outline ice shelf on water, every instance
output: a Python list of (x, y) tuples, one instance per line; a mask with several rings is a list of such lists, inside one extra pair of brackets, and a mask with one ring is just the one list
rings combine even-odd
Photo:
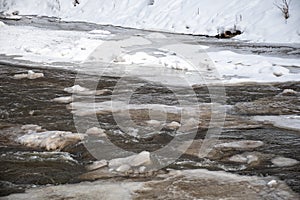
[(293, 130), (300, 131), (300, 116), (298, 115), (281, 115), (277, 116), (256, 116), (252, 119), (259, 121), (266, 122), (268, 122), (272, 124), (277, 127), (285, 129), (289, 129)]

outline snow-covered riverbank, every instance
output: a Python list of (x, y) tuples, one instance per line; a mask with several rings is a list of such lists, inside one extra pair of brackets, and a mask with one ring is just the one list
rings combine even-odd
[(219, 0), (190, 0), (192, 1), (178, 0), (169, 1), (167, 0), (132, 0), (128, 1), (118, 0), (104, 0), (100, 1), (86, 0), (79, 0), (80, 4), (75, 7), (73, 5), (73, 0), (25, 0), (21, 1), (17, 0), (4, 0), (0, 5), (0, 11), (11, 13), (15, 11), (19, 11), (20, 15), (34, 15), (53, 16), (61, 18), (68, 21), (83, 21), (104, 24), (109, 24), (126, 27), (178, 33), (194, 34), (215, 35), (222, 31), (232, 29), (235, 27), (244, 33), (236, 38), (255, 42), (300, 43), (300, 11), (300, 1), (295, 0), (291, 1), (289, 10), (290, 16), (286, 23), (283, 15), (276, 5), (281, 5), (281, 0), (254, 0), (250, 2), (245, 0), (233, 0), (229, 1)]
[[(0, 54), (12, 56), (8, 59), (21, 64), (29, 61), (45, 65), (84, 71), (83, 67), (84, 63), (91, 61), (90, 58), (99, 56), (107, 52), (108, 63), (113, 61), (114, 65), (118, 66), (117, 70), (113, 70), (114, 66), (110, 65), (112, 73), (128, 70), (130, 65), (131, 72), (136, 76), (142, 77), (146, 72), (145, 70), (150, 66), (157, 70), (164, 70), (164, 80), (166, 80), (169, 74), (172, 78), (171, 83), (175, 80), (174, 76), (183, 76), (188, 77), (192, 84), (200, 84), (198, 72), (206, 81), (211, 74), (212, 69), (215, 69), (216, 81), (226, 83), (257, 82), (282, 82), (300, 80), (300, 61), (297, 57), (299, 49), (297, 47), (293, 47), (289, 54), (294, 56), (287, 57), (283, 52), (279, 52), (279, 57), (270, 56), (266, 53), (265, 55), (258, 55), (251, 52), (237, 52), (236, 50), (240, 44), (247, 45), (247, 43), (237, 43), (226, 50), (222, 49), (218, 49), (218, 41), (216, 40), (207, 45), (201, 45), (201, 41), (197, 43), (197, 38), (193, 36), (177, 35), (173, 40), (173, 35), (167, 34), (135, 30), (128, 31), (125, 29), (121, 30), (111, 27), (106, 31), (107, 27), (99, 27), (99, 29), (86, 31), (72, 30), (59, 30), (47, 29), (48, 24), (55, 24), (68, 26), (72, 26), (72, 22), (68, 23), (55, 21), (45, 23), (42, 28), (31, 26), (7, 25), (3, 24), (0, 28), (0, 34), (6, 37), (0, 37)], [(189, 62), (202, 56), (202, 61), (208, 60), (208, 67), (204, 64), (197, 68)], [(113, 46), (117, 45), (116, 40), (120, 44), (125, 44), (121, 47), (120, 52), (116, 52)], [(135, 45), (139, 45), (139, 50), (135, 51), (131, 51), (130, 46), (134, 47)], [(174, 55), (174, 49), (174, 48), (179, 50)], [(265, 47), (265, 51), (269, 51), (269, 47)], [(149, 77), (154, 70), (150, 70)], [(93, 54), (98, 51), (103, 53)], [(69, 63), (68, 65), (61, 63)], [(210, 46), (212, 43), (214, 47)]]

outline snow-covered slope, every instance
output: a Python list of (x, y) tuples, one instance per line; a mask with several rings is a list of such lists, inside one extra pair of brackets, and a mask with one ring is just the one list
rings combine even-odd
[(60, 17), (65, 20), (85, 21), (103, 24), (111, 24), (121, 26), (165, 31), (181, 33), (215, 35), (223, 29), (232, 28), (235, 26), (245, 32), (238, 38), (259, 42), (275, 42), (282, 43), (289, 42), (300, 43), (300, 0), (292, 0), (290, 6), (290, 17), (286, 23), (281, 11), (273, 4), (282, 2), (279, 0), (254, 0), (250, 1), (246, 0), (156, 0), (80, 0), (80, 4), (75, 7), (73, 5), (73, 0), (0, 0), (0, 11), (12, 12), (18, 10), (21, 15), (34, 14)]

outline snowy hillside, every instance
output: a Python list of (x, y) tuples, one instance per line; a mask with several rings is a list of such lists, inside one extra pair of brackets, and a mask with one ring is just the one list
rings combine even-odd
[(111, 24), (120, 26), (164, 31), (182, 33), (215, 35), (220, 31), (233, 28), (235, 26), (245, 33), (236, 38), (260, 42), (266, 42), (285, 43), (289, 42), (296, 43), (300, 43), (300, 0), (292, 0), (290, 6), (290, 17), (286, 23), (282, 13), (275, 5), (276, 2), (280, 4), (281, 0), (254, 0), (250, 1), (242, 0), (174, 0), (103, 0), (99, 1), (91, 0), (80, 0), (80, 4), (74, 7), (73, 0), (0, 0), (0, 11), (8, 13), (15, 11), (19, 11), (21, 15), (30, 15), (28, 14), (54, 16), (59, 17), (64, 20), (81, 21), (85, 21), (103, 24)]

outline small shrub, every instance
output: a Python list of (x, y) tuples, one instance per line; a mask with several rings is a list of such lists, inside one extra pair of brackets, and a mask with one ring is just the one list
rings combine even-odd
[(155, 1), (156, 0), (149, 0), (148, 5), (154, 5)]
[(274, 4), (282, 13), (286, 21), (290, 16), (290, 12), (289, 14), (290, 6), (289, 8), (291, 1), (292, 0), (287, 1), (289, 0), (282, 0), (281, 3), (274, 3)]

